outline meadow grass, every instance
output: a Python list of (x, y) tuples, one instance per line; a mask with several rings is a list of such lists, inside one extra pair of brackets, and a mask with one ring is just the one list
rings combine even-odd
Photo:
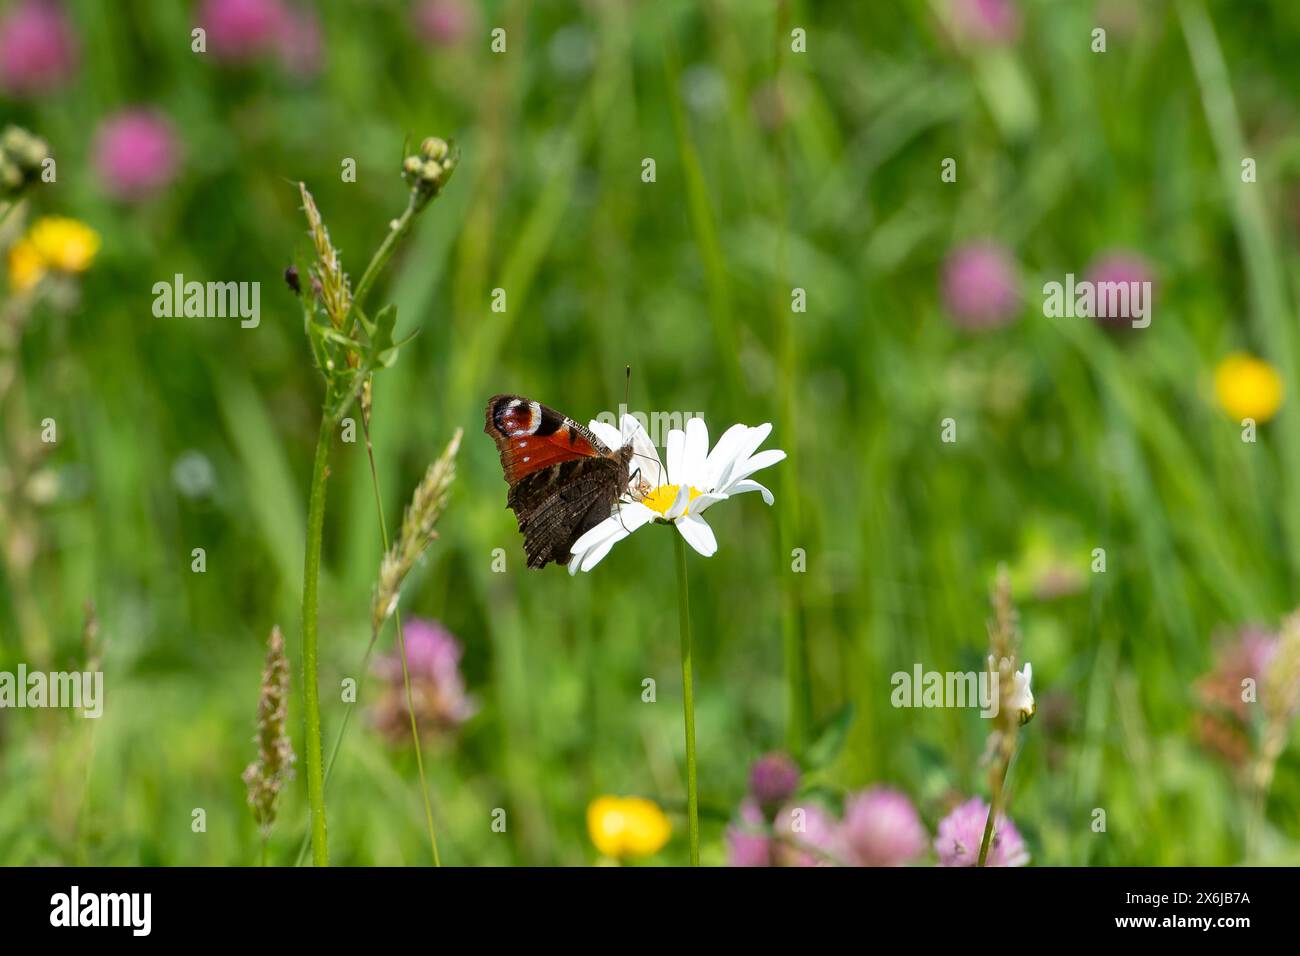
[[(631, 364), (634, 408), (706, 410), (710, 424), (770, 422), (789, 458), (766, 475), (777, 505), (717, 508), (718, 555), (689, 561), (701, 862), (719, 865), (752, 761), (772, 749), (812, 754), (806, 786), (829, 800), (878, 781), (910, 793), (931, 833), (956, 795), (988, 795), (984, 721), (967, 711), (892, 708), (889, 675), (913, 667), (978, 670), (987, 652), (988, 595), (999, 563), (1007, 563), (1041, 712), (1021, 735), (1008, 806), (1038, 865), (1300, 863), (1300, 769), (1293, 744), (1281, 753), (1264, 807), (1264, 832), (1246, 846), (1253, 795), (1196, 740), (1196, 680), (1212, 666), (1215, 637), (1252, 621), (1274, 628), (1300, 601), (1296, 318), (1300, 121), (1294, 112), (1296, 13), (1288, 2), (1144, 4), (1130, 28), (1111, 27), (1107, 54), (1087, 50), (1097, 4), (1023, 2), (1023, 35), (996, 63), (965, 55), (941, 35), (933, 3), (483, 4), (476, 33), (444, 49), (424, 46), (400, 0), (324, 5), (324, 70), (300, 80), (265, 62), (230, 70), (189, 53), (187, 5), (67, 3), (85, 46), (75, 86), (39, 101), (1, 100), (3, 115), (48, 139), (60, 178), (31, 195), (22, 215), (74, 214), (104, 238), (75, 309), (38, 308), (14, 353), (31, 419), (57, 418), (61, 439), (45, 461), (58, 493), (31, 512), (40, 540), (27, 586), (6, 568), (0, 590), (0, 670), (12, 670), (41, 639), (62, 667), (80, 663), (85, 600), (97, 606), (109, 705), (93, 726), (55, 710), (0, 714), (0, 861), (7, 863), (254, 864), (262, 849), (243, 789), (266, 633), (279, 621), (293, 666), (288, 721), (301, 760), (304, 549), (321, 391), (283, 268), (310, 252), (294, 183), (308, 183), (347, 266), (359, 270), (400, 207), (403, 143), (429, 130), (454, 136), (462, 155), (454, 182), (374, 282), (373, 300), (396, 305), (402, 359), (376, 378), (368, 441), (333, 445), (320, 551), (318, 664), (322, 737), (329, 746), (349, 711), (338, 689), (350, 677), (362, 688), (326, 789), (332, 864), (429, 864), (431, 829), (446, 865), (590, 864), (585, 808), (600, 793), (649, 795), (671, 813), (675, 835), (654, 863), (688, 862), (677, 593), (663, 536), (633, 535), (588, 575), (528, 571), (481, 408), (494, 392), (521, 392), (584, 421), (617, 406)], [(428, 814), (413, 750), (385, 744), (365, 717), (371, 586), (387, 544), (375, 508), (394, 516), (456, 428), (467, 433), (438, 541), (403, 586), (403, 613), (441, 620), (463, 642), (465, 680), (482, 707), (455, 735), (424, 743)], [(108, 111), (134, 101), (155, 105), (175, 122), (185, 158), (176, 184), (147, 204), (123, 207), (96, 185), (90, 132)], [(1040, 314), (1040, 286), (1115, 246), (1140, 249), (1158, 268), (1155, 322), (1127, 335)], [(958, 330), (944, 312), (938, 277), (952, 247), (982, 235), (1005, 241), (1020, 261), (1026, 305), (1015, 324), (979, 335)], [(1289, 399), (1252, 445), (1213, 402), (1214, 365), (1236, 348), (1266, 357), (1283, 375)], [(262, 282), (263, 323), (151, 318), (149, 288), (174, 275)], [(282, 794), (269, 862), (295, 863), (309, 816), (303, 772)], [(212, 464), (210, 489), (184, 494), (173, 469), (192, 450)], [(1049, 599), (1036, 586), (1046, 565), (1076, 568), (1081, 589)], [(491, 53), (486, 30), (501, 25), (510, 38), (507, 54)], [(5, 417), (4, 464), (11, 465), (17, 425)], [(1240, 183), (1240, 157), (1257, 160), (1258, 183)], [(808, 53), (790, 51), (792, 27), (808, 29)], [(959, 158), (957, 184), (938, 178), (948, 156)], [(958, 442), (939, 441), (944, 418), (958, 421)], [(192, 548), (206, 549), (207, 572), (191, 573)], [(807, 290), (807, 312), (790, 311), (793, 287)], [(339, 178), (343, 158), (357, 160), (357, 182)], [(1089, 570), (1095, 547), (1106, 548), (1106, 573)], [(656, 159), (656, 182), (641, 182), (643, 158)]]

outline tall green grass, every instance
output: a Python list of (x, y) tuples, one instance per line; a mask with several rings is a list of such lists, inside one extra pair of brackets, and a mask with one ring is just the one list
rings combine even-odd
[[(675, 835), (658, 862), (687, 861), (676, 605), (663, 538), (634, 535), (589, 575), (526, 571), (492, 443), (480, 434), (483, 402), (496, 391), (521, 391), (584, 421), (621, 401), (623, 366), (633, 365), (633, 408), (704, 411), (713, 431), (735, 421), (776, 424), (770, 444), (791, 453), (771, 474), (776, 508), (717, 508), (718, 555), (690, 563), (702, 861), (716, 864), (752, 758), (774, 748), (805, 750), (852, 705), (846, 744), (812, 779), (829, 794), (883, 780), (913, 793), (931, 830), (951, 794), (984, 792), (983, 722), (967, 712), (892, 709), (889, 677), (895, 670), (978, 668), (986, 648), (987, 593), (998, 562), (1010, 565), (1037, 697), (1055, 699), (1061, 719), (1031, 724), (1011, 778), (1013, 816), (1038, 864), (1227, 864), (1244, 860), (1246, 803), (1231, 774), (1195, 742), (1193, 681), (1210, 666), (1213, 635), (1249, 620), (1272, 624), (1298, 603), (1295, 409), (1288, 405), (1251, 446), (1213, 405), (1208, 376), (1223, 353), (1245, 347), (1273, 361), (1297, 396), (1294, 314), (1296, 239), (1295, 11), (1285, 2), (1143, 5), (1133, 33), (1112, 27), (1106, 55), (1086, 51), (1093, 5), (1025, 2), (1026, 32), (1007, 56), (1034, 98), (1033, 134), (1012, 137), (997, 115), (998, 84), (940, 37), (930, 3), (484, 4), (483, 33), (456, 50), (430, 51), (412, 34), (406, 2), (327, 5), (327, 70), (312, 82), (288, 81), (269, 66), (227, 71), (187, 54), (184, 7), (73, 2), (86, 59), (77, 87), (40, 105), (4, 103), (4, 114), (49, 138), (61, 176), (32, 206), (84, 218), (105, 243), (71, 316), (36, 315), (22, 342), (30, 405), (60, 419), (59, 498), (41, 512), (35, 595), (58, 662), (78, 660), (83, 601), (94, 598), (106, 640), (107, 712), (93, 728), (60, 712), (8, 711), (0, 717), (0, 860), (11, 863), (220, 864), (257, 860), (260, 842), (242, 793), (264, 635), (279, 620), (296, 662), (305, 511), (319, 397), (295, 302), (278, 277), (305, 241), (292, 180), (310, 183), (347, 262), (357, 263), (382, 238), (404, 137), (431, 129), (453, 132), (464, 156), (454, 185), (375, 289), (419, 335), (375, 385), (374, 453), (384, 511), (392, 516), (455, 427), (468, 434), (438, 544), (406, 585), (405, 612), (441, 618), (465, 643), (464, 669), (482, 711), (425, 766), (442, 861), (478, 865), (591, 863), (584, 807), (601, 792), (651, 795), (674, 814)], [(335, 447), (321, 567), (320, 678), (324, 738), (342, 721), (341, 679), (361, 679), (363, 707), (376, 685), (356, 671), (369, 638), (369, 588), (382, 551), (364, 446)], [(428, 863), (426, 824), (413, 753), (388, 749), (361, 718), (348, 731), (328, 790), (332, 863)], [(144, 208), (120, 209), (95, 189), (88, 134), (106, 110), (140, 100), (167, 111), (186, 142), (186, 171), (174, 189)], [(1038, 313), (1037, 288), (1115, 244), (1141, 249), (1159, 268), (1155, 323), (1124, 337)], [(1018, 324), (981, 337), (958, 332), (943, 313), (936, 276), (951, 245), (980, 234), (1009, 241), (1024, 267), (1029, 302)], [(150, 316), (150, 285), (172, 275), (262, 281), (262, 327)], [(1268, 807), (1271, 835), (1251, 862), (1300, 860), (1300, 774), (1293, 749), (1283, 755)], [(1080, 594), (1042, 601), (1026, 584), (1035, 545), (1086, 572)], [(283, 799), (270, 861), (293, 862), (308, 814), (301, 778)], [(186, 499), (170, 472), (187, 449), (205, 454), (217, 474), (212, 495)], [(0, 670), (26, 658), (8, 581), (0, 589)], [(784, 123), (764, 124), (770, 83), (787, 96)], [(1260, 178), (1249, 190), (1234, 178), (1242, 151), (1257, 158)], [(489, 53), (486, 26), (509, 29), (509, 54)], [(289, 726), (302, 726), (303, 686), (295, 672)], [(958, 444), (939, 442), (940, 420), (960, 421)], [(808, 53), (789, 51), (791, 27), (808, 29)], [(1087, 572), (1092, 547), (1107, 549), (1107, 573)], [(938, 180), (946, 156), (959, 158), (958, 183)], [(808, 312), (789, 312), (792, 287), (808, 290)], [(358, 182), (339, 180), (342, 157), (358, 160)], [(207, 548), (207, 574), (189, 572), (195, 546)], [(1108, 810), (1108, 832), (1088, 828), (1094, 807)], [(640, 182), (642, 158), (656, 159), (656, 183)], [(492, 289), (507, 289), (507, 312), (490, 311)], [(657, 680), (658, 703), (641, 702), (644, 678)], [(207, 833), (191, 831), (193, 809), (206, 809)], [(806, 550), (807, 572), (791, 570), (791, 549)]]

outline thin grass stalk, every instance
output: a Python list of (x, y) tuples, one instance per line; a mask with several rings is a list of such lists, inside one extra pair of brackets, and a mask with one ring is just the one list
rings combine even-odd
[[(432, 815), (430, 797), (422, 757), (422, 748), (413, 703), (400, 609), (396, 609), (394, 614), (397, 641), (401, 657), (404, 687), (424, 806), (428, 834), (435, 866), (442, 867)], [(366, 384), (362, 410), (362, 421), (371, 478), (384, 552), (389, 552), (390, 544), (378, 478), (369, 423), (370, 415), (370, 385)], [(374, 629), (369, 647), (374, 647), (379, 635), (379, 629)]]
[(420, 781), (427, 828), (435, 867), (442, 867), (436, 838), (429, 793), (422, 755), (422, 748), (419, 736), (413, 701), (402, 626), (401, 613), (399, 608), (394, 614), (397, 641), (401, 657), (404, 688), (414, 748), (418, 774)]

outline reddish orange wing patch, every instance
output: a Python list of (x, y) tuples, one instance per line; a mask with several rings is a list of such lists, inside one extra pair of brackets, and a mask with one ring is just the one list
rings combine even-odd
[(485, 432), (493, 438), (497, 446), (506, 480), (513, 485), (522, 477), (551, 466), (576, 459), (596, 457), (611, 457), (611, 451), (586, 429), (547, 406), (515, 395), (497, 395), (489, 401), (486, 411)]
[(514, 482), (526, 475), (553, 465), (581, 458), (599, 457), (599, 452), (579, 433), (572, 442), (564, 431), (545, 437), (530, 436), (498, 442), (502, 465), (507, 481)]

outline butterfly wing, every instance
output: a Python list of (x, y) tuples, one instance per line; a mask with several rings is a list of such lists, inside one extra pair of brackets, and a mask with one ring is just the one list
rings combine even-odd
[(516, 395), (496, 395), (486, 405), (485, 430), (497, 445), (505, 478), (510, 487), (506, 504), (515, 513), (530, 567), (542, 567), (551, 561), (567, 565), (572, 544), (585, 532), (610, 515), (627, 482), (630, 450), (612, 451), (588, 429), (545, 405)]
[(621, 475), (626, 480), (626, 468), (617, 461), (605, 458), (590, 458), (566, 462), (541, 472), (533, 472), (511, 489), (508, 503), (516, 515), (529, 567), (542, 568), (550, 561), (566, 566), (572, 556), (571, 548), (580, 536), (611, 515), (619, 494)]

